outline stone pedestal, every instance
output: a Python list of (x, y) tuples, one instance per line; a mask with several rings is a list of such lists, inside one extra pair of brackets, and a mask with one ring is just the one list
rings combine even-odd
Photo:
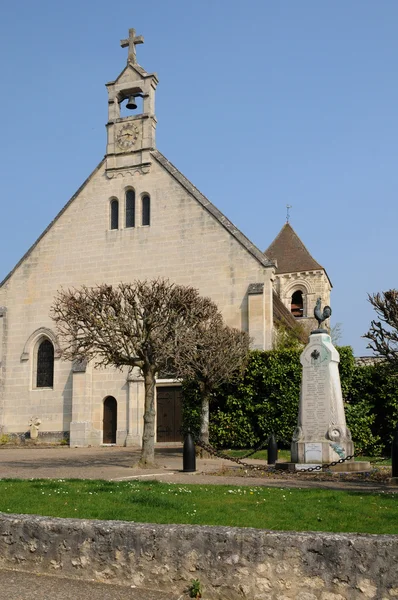
[[(339, 355), (332, 343), (329, 334), (323, 331), (311, 333), (308, 344), (302, 353), (300, 359), (303, 369), (298, 420), (298, 424), (293, 436), (291, 450), (292, 462), (304, 465), (323, 464), (338, 460), (354, 453), (354, 449), (350, 432), (346, 425), (339, 373), (338, 369)], [(351, 460), (344, 464), (347, 471), (348, 464)]]

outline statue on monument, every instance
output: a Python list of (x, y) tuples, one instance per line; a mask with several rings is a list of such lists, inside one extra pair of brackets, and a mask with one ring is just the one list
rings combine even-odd
[(327, 319), (331, 316), (332, 312), (331, 307), (327, 305), (327, 306), (324, 307), (323, 311), (321, 311), (321, 297), (318, 297), (314, 310), (314, 317), (317, 319), (318, 323), (318, 328), (321, 329), (321, 324)]

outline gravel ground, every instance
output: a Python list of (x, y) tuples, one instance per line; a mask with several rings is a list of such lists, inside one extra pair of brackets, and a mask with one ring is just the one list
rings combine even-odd
[[(33, 447), (15, 446), (0, 446), (0, 478), (52, 478), (65, 479), (72, 478), (118, 480), (141, 479), (156, 479), (170, 483), (218, 484), (231, 485), (260, 485), (270, 487), (318, 487), (330, 489), (345, 489), (367, 491), (383, 490), (398, 491), (398, 487), (387, 485), (391, 470), (387, 468), (368, 474), (333, 474), (329, 473), (311, 474), (282, 472), (252, 471), (248, 469), (241, 469), (231, 461), (217, 458), (197, 459), (195, 473), (183, 473), (182, 446), (156, 447), (156, 467), (149, 469), (142, 469), (135, 466), (140, 456), (140, 449), (109, 446), (86, 448), (70, 448), (66, 446), (43, 447), (38, 445)], [(260, 467), (266, 463), (248, 458), (247, 462)]]

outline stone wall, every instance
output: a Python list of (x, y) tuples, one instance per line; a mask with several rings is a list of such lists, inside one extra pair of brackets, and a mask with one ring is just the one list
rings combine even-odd
[(0, 514), (0, 568), (12, 568), (34, 573), (50, 573), (74, 578), (102, 580), (132, 586), (157, 588), (163, 592), (184, 593), (192, 579), (200, 579), (204, 589), (203, 598), (207, 600), (236, 600), (244, 598), (251, 600), (352, 600), (366, 599), (385, 600), (398, 597), (398, 536), (314, 533), (276, 532), (246, 528), (208, 527), (200, 526), (139, 524), (110, 521), (94, 521)]
[[(239, 232), (234, 235), (207, 209), (193, 197), (194, 187), (191, 193), (155, 159), (148, 173), (136, 172), (125, 177), (107, 179), (105, 165), (101, 164), (0, 288), (0, 306), (8, 308), (1, 320), (9, 332), (8, 337), (3, 334), (2, 354), (7, 363), (0, 371), (0, 422), (6, 432), (23, 433), (33, 414), (41, 420), (40, 431), (69, 431), (71, 422), (76, 422), (77, 427), (92, 429), (77, 439), (85, 445), (102, 443), (103, 399), (110, 394), (118, 401), (118, 429), (125, 432), (127, 428), (123, 418), (127, 411), (127, 374), (112, 369), (90, 370), (81, 376), (80, 397), (74, 399), (78, 387), (70, 363), (60, 360), (60, 354), (56, 351), (54, 367), (54, 384), (52, 388), (36, 388), (36, 359), (38, 345), (44, 335), (56, 341), (50, 308), (57, 291), (83, 285), (92, 286), (105, 282), (111, 284), (164, 277), (179, 284), (190, 285), (215, 301), (230, 326), (249, 330), (247, 293), (248, 285), (259, 282), (264, 288), (262, 326), (253, 333), (259, 334), (258, 347), (270, 348), (272, 343), (272, 268), (255, 256), (244, 246)], [(136, 227), (125, 228), (125, 193), (132, 188), (136, 191)], [(141, 226), (139, 219), (140, 198), (149, 193), (151, 200), (151, 226)], [(110, 199), (120, 199), (119, 230), (110, 230)]]

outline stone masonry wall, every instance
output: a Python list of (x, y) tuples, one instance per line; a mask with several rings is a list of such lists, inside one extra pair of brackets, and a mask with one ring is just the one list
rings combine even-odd
[(263, 530), (202, 526), (138, 524), (123, 522), (49, 518), (25, 515), (6, 515), (0, 513), (0, 568), (10, 568), (33, 573), (49, 573), (73, 578), (104, 580), (139, 588), (147, 586), (167, 592), (182, 594), (193, 579), (200, 579), (204, 589), (203, 597), (207, 600), (356, 600), (364, 599), (387, 600), (398, 597), (398, 536), (315, 533), (277, 532)]

